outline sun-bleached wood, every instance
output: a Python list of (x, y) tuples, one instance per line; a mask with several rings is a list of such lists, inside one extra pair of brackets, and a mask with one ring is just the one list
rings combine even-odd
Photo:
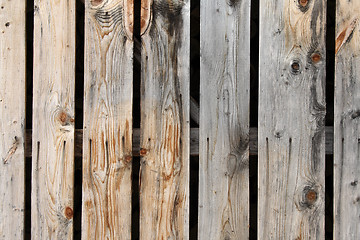
[(258, 239), (324, 239), (325, 176), (325, 130), (324, 126), (325, 108), (325, 46), (326, 0), (282, 0), (278, 1), (268, 0), (260, 0), (260, 27), (259, 44), (260, 48), (259, 69), (259, 131), (258, 142), (259, 146), (258, 165)]
[(34, 68), (33, 91), (33, 123), (32, 148), (33, 154), (32, 158), (31, 223), (31, 239), (73, 239), (73, 190), (74, 168), (74, 100), (75, 78), (75, 0), (62, 1), (42, 0), (35, 0), (34, 5)]
[(141, 158), (140, 181), (140, 240), (177, 239), (189, 239), (189, 156), (190, 132), (189, 123), (190, 99), (189, 92), (190, 80), (189, 76), (190, 40), (190, 0), (150, 0), (142, 1), (141, 16), (142, 49), (141, 114), (140, 152)]
[(250, 0), (238, 1), (212, 0), (210, 1), (202, 1), (200, 10), (201, 40), (200, 77), (201, 75), (200, 90), (199, 167), (199, 200), (198, 235), (200, 240), (217, 239), (249, 239), (249, 96), (250, 74)]
[(132, 104), (133, 42), (132, 38), (133, 6), (132, 0), (87, 0), (85, 4), (85, 45), (84, 120), (83, 155), (83, 190), (82, 219), (82, 239), (131, 239), (131, 182), (132, 160)]
[(334, 239), (337, 240), (347, 239), (351, 240), (360, 239), (360, 137), (360, 33), (360, 28), (359, 24), (360, 12), (360, 1), (337, 0), (336, 13), (336, 34), (335, 49), (336, 53), (335, 74), (335, 82), (334, 147)]
[(1, 0), (0, 3), (0, 74), (0, 162), (0, 239), (24, 239), (24, 171), (25, 115), (25, 1), (13, 1)]

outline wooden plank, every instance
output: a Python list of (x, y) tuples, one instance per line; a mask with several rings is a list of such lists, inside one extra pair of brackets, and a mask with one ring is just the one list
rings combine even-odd
[(258, 140), (259, 146), (258, 181), (259, 185), (258, 198), (258, 239), (324, 239), (325, 171), (325, 133), (324, 128), (325, 106), (325, 35), (326, 13), (326, 0), (311, 1), (305, 0), (284, 0), (280, 1), (266, 0), (260, 0), (260, 34), (259, 109), (259, 135)]
[(133, 63), (132, 59), (133, 53), (132, 27), (133, 19), (133, 1), (111, 0), (104, 1), (100, 0), (88, 0), (85, 4), (85, 52), (84, 115), (83, 166), (82, 239), (131, 239), (131, 184), (132, 162), (132, 97), (133, 87), (132, 83)]
[(189, 239), (189, 143), (190, 137), (189, 94), (190, 22), (190, 0), (149, 0), (142, 1), (141, 10), (142, 56), (141, 116), (140, 151), (141, 157), (140, 183), (140, 239), (146, 240), (161, 239)]
[(201, 38), (200, 43), (201, 47), (200, 72), (201, 79), (200, 86), (199, 173), (199, 239), (249, 239), (249, 95), (250, 73), (250, 0), (234, 1), (212, 0), (201, 2), (200, 12)]
[(74, 168), (74, 105), (75, 61), (75, 0), (64, 1), (36, 0), (34, 4), (34, 72), (33, 95), (33, 144), (32, 149), (33, 153), (32, 168), (32, 189), (31, 234), (32, 239), (72, 239), (73, 225), (73, 190)]
[(354, 1), (338, 0), (336, 10), (336, 37), (335, 92), (334, 147), (334, 239), (338, 240), (343, 239), (360, 239), (360, 189), (358, 185), (360, 178), (360, 82), (360, 34), (359, 29), (360, 5), (360, 1)]
[(24, 130), (25, 126), (25, 14), (25, 1), (10, 1), (0, 0), (0, 21), (1, 25), (0, 29), (1, 33), (0, 42), (0, 114), (0, 172), (0, 239), (24, 239), (24, 152), (25, 134)]

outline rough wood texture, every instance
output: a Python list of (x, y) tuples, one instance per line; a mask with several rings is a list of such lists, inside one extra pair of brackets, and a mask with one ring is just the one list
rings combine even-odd
[(33, 136), (32, 185), (31, 234), (32, 239), (72, 239), (73, 223), (73, 190), (74, 168), (74, 105), (75, 61), (75, 0), (60, 1), (44, 0), (36, 0), (34, 6), (34, 67), (33, 100)]
[[(189, 123), (190, 119), (189, 112), (189, 98), (190, 16), (190, 0), (155, 0), (151, 2), (142, 4), (142, 66), (141, 109), (141, 139), (140, 144), (141, 148), (140, 205), (140, 239), (146, 240), (165, 239), (189, 239), (189, 153), (190, 133)], [(147, 26), (146, 19), (150, 19)], [(147, 7), (151, 7), (150, 12)]]
[(360, 1), (356, 1), (338, 0), (336, 11), (336, 56), (335, 105), (334, 146), (334, 240), (349, 239), (360, 239), (360, 186), (358, 185), (360, 180), (360, 73), (360, 30), (359, 26), (360, 8)]
[(0, 0), (0, 21), (0, 87), (0, 137), (0, 239), (23, 239), (24, 235), (24, 149), (25, 136), (24, 132), (25, 110), (25, 1), (14, 1)]
[(214, 239), (249, 239), (249, 90), (250, 68), (250, 0), (239, 1), (212, 0), (201, 2), (201, 35), (201, 55), (200, 68), (201, 72), (200, 95), (200, 110), (199, 161), (199, 239), (203, 240)]
[(325, 106), (325, 35), (326, 13), (326, 0), (283, 0), (279, 1), (267, 0), (260, 0), (260, 67), (259, 78), (260, 82), (259, 91), (259, 164), (258, 239), (324, 239), (324, 217), (325, 187), (324, 183), (325, 155), (325, 133), (324, 128)]
[(133, 0), (94, 0), (85, 2), (86, 15), (85, 20), (85, 52), (84, 115), (83, 165), (82, 239), (131, 239), (131, 188), (132, 154), (132, 97), (133, 87), (132, 83), (133, 55), (132, 27), (133, 17)]

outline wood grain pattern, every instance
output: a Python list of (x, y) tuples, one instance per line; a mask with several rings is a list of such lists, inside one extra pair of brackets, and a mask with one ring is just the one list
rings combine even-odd
[(280, 1), (260, 0), (260, 31), (259, 114), (259, 163), (258, 222), (258, 239), (324, 239), (324, 218), (325, 188), (324, 181), (325, 159), (325, 133), (324, 128), (325, 106), (325, 35), (326, 13), (326, 0), (284, 0)]
[(74, 105), (75, 61), (75, 0), (59, 1), (45, 0), (36, 0), (34, 4), (34, 72), (33, 95), (33, 144), (32, 149), (33, 153), (32, 168), (32, 203), (31, 234), (32, 239), (72, 239), (73, 223), (73, 190), (74, 168)]
[(358, 184), (360, 180), (360, 81), (360, 29), (359, 25), (360, 11), (360, 1), (352, 1), (338, 0), (336, 10), (336, 53), (335, 76), (335, 109), (334, 138), (334, 240), (347, 239), (360, 239), (360, 189)]
[(0, 86), (0, 180), (0, 239), (23, 239), (24, 235), (24, 152), (25, 134), (24, 129), (25, 125), (25, 1), (10, 1), (0, 0), (0, 7)]
[(212, 0), (210, 1), (202, 2), (200, 10), (201, 14), (200, 20), (201, 30), (200, 90), (199, 167), (199, 239), (205, 240), (210, 239), (249, 239), (249, 95), (250, 73), (250, 1), (234, 1)]
[[(152, 7), (149, 13), (152, 17), (148, 27), (143, 29), (142, 42), (142, 72), (141, 101), (141, 137), (140, 144), (141, 148), (140, 205), (140, 239), (146, 240), (163, 239), (188, 239), (189, 235), (189, 132), (189, 94), (190, 20), (190, 0), (155, 0), (143, 5)], [(143, 14), (143, 19), (148, 19)]]
[[(199, 156), (199, 128), (190, 128), (190, 156)], [(249, 141), (249, 155), (258, 155), (258, 142), (257, 144), (258, 136), (258, 129), (254, 127), (250, 128)], [(331, 155), (333, 154), (333, 127), (325, 127), (325, 153)], [(75, 129), (75, 157), (82, 157), (82, 152), (83, 130), (81, 129)], [(136, 127), (133, 131), (133, 156), (140, 156), (140, 129)], [(26, 133), (25, 150), (25, 157), (31, 157), (32, 155), (31, 148), (32, 144), (31, 143), (32, 131), (27, 129)]]
[(124, 1), (120, 0), (90, 0), (85, 3), (85, 52), (84, 117), (83, 161), (82, 239), (131, 239), (131, 182), (132, 160), (132, 97), (133, 87), (132, 82), (133, 62), (132, 58), (133, 54), (132, 28), (133, 16), (133, 0)]

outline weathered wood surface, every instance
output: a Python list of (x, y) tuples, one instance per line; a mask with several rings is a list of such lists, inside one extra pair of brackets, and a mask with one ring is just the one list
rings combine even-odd
[(325, 133), (324, 128), (325, 106), (325, 44), (326, 0), (313, 1), (309, 0), (284, 0), (280, 1), (266, 0), (260, 0), (260, 17), (259, 102), (259, 168), (258, 177), (259, 181), (258, 204), (258, 239), (324, 239), (324, 219), (325, 185), (324, 181), (325, 157)]
[(74, 100), (75, 78), (75, 0), (64, 1), (36, 0), (34, 4), (34, 69), (33, 92), (33, 122), (32, 149), (33, 153), (32, 168), (32, 186), (31, 233), (32, 239), (73, 239), (73, 190), (74, 168)]
[(141, 2), (142, 63), (141, 110), (141, 131), (140, 144), (141, 148), (140, 193), (140, 239), (146, 240), (163, 239), (188, 239), (189, 235), (189, 149), (190, 137), (189, 95), (190, 19), (190, 0), (149, 0)]
[(25, 125), (25, 1), (12, 1), (0, 0), (0, 29), (1, 33), (0, 42), (0, 133), (0, 239), (23, 239), (24, 235), (24, 150), (25, 134), (24, 129)]
[(335, 49), (336, 53), (335, 76), (335, 109), (334, 138), (334, 239), (338, 240), (345, 239), (360, 239), (360, 188), (359, 184), (360, 180), (360, 85), (360, 29), (359, 25), (360, 9), (360, 1), (356, 1), (338, 0), (336, 10), (336, 45)]
[(133, 87), (132, 83), (133, 55), (132, 25), (133, 21), (133, 1), (111, 0), (102, 1), (88, 0), (85, 4), (85, 51), (84, 116), (83, 161), (83, 184), (82, 239), (131, 239), (131, 182), (132, 160), (132, 97)]
[[(199, 128), (190, 128), (190, 156), (199, 156)], [(249, 155), (258, 155), (258, 142), (257, 144), (258, 136), (258, 132), (257, 128), (250, 128), (249, 141)], [(325, 153), (330, 155), (333, 154), (333, 127), (325, 127)], [(75, 157), (82, 157), (82, 152), (83, 130), (81, 129), (75, 129)], [(133, 156), (140, 156), (140, 129), (136, 127), (133, 131), (133, 147), (132, 145)], [(25, 157), (32, 157), (31, 145), (32, 146), (31, 142), (32, 132), (31, 130), (26, 130), (25, 153)]]
[(199, 170), (199, 228), (198, 233), (199, 239), (205, 240), (210, 239), (248, 239), (249, 235), (249, 94), (250, 72), (250, 1), (234, 1), (212, 0), (201, 3), (200, 13), (201, 37), (200, 43), (201, 47), (200, 72), (201, 79), (200, 88)]

